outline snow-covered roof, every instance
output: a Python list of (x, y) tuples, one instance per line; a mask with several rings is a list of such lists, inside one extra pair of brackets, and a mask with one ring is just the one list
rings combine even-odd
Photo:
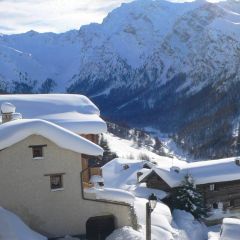
[(55, 123), (72, 131), (79, 134), (98, 134), (104, 132), (106, 132), (107, 128), (106, 124), (100, 117), (100, 112), (96, 105), (91, 102), (86, 96), (74, 94), (30, 94), (26, 95), (22, 94), (20, 95), (0, 95), (0, 105), (5, 102), (8, 102), (16, 106), (17, 111), (21, 113), (23, 117), (28, 119), (32, 118), (43, 119)]
[(25, 119), (23, 120), (16, 120), (9, 122), (0, 125), (0, 150), (9, 147), (18, 142), (32, 135), (39, 135), (44, 137), (48, 139), (53, 142), (60, 147), (66, 149), (76, 152), (91, 155), (97, 156), (103, 154), (103, 149), (99, 146), (76, 134), (72, 132), (53, 123), (44, 120), (36, 119)]
[[(165, 198), (167, 195), (165, 192), (160, 190), (148, 188), (144, 186), (142, 186), (138, 184), (137, 175), (138, 171), (143, 173), (148, 172), (150, 170), (142, 167), (147, 163), (151, 164), (147, 161), (140, 160), (126, 159), (116, 158), (106, 164), (102, 167), (103, 173), (104, 183), (105, 187), (126, 190), (134, 194), (135, 196), (140, 197), (148, 197), (151, 193), (155, 193), (158, 198), (161, 199)], [(124, 165), (128, 165), (130, 167), (126, 169), (124, 169)]]
[[(142, 169), (144, 164), (147, 161), (138, 160), (117, 158), (105, 164), (102, 168), (103, 173), (104, 183), (106, 187), (115, 188), (120, 188), (124, 189), (127, 185), (137, 184), (137, 172)], [(126, 169), (124, 169), (124, 165), (128, 165), (130, 167)]]
[(179, 171), (175, 171), (176, 168), (171, 167), (173, 166), (171, 162), (167, 165), (163, 165), (159, 164), (151, 168), (171, 187), (175, 187), (180, 185), (185, 175), (190, 174), (193, 178), (196, 185), (211, 183), (239, 180), (240, 178), (240, 166), (236, 164), (236, 158), (234, 157), (232, 158), (220, 159), (195, 162), (187, 163), (181, 163), (181, 161), (174, 161), (174, 167), (178, 167)]

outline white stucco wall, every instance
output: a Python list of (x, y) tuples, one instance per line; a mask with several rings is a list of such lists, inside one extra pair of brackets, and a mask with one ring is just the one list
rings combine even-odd
[[(86, 222), (90, 217), (113, 214), (116, 218), (116, 226), (120, 227), (131, 224), (130, 207), (83, 200), (81, 194), (80, 171), (81, 173), (81, 156), (77, 153), (60, 148), (45, 138), (34, 135), (6, 149), (0, 151), (0, 206), (10, 210), (17, 214), (32, 228), (47, 236), (55, 236), (82, 234), (86, 233)], [(64, 173), (63, 178), (64, 190), (60, 191), (51, 191), (50, 186), (50, 177), (44, 174)], [(43, 145), (48, 144), (44, 149), (44, 158), (37, 160), (32, 159), (32, 149), (28, 147), (31, 145)]]

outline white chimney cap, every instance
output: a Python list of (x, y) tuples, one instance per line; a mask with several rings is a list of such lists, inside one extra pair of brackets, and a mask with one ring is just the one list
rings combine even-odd
[(97, 175), (93, 175), (92, 177), (91, 175), (90, 183), (95, 183), (104, 182), (104, 180), (102, 176)]
[(4, 102), (3, 104), (2, 102), (1, 109), (1, 113), (4, 113), (2, 114), (7, 113), (15, 113), (15, 111), (16, 107), (12, 104), (8, 102)]

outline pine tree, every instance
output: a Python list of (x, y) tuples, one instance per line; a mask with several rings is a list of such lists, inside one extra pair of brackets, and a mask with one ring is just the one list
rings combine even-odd
[(39, 90), (40, 93), (44, 93), (45, 94), (49, 93), (53, 91), (54, 87), (56, 87), (56, 85), (57, 85), (55, 81), (50, 78), (47, 78), (42, 84)]
[(158, 153), (160, 153), (162, 149), (162, 144), (158, 137), (155, 137), (155, 142), (154, 146), (153, 146), (155, 151)]
[(184, 178), (180, 187), (176, 188), (173, 194), (172, 199), (172, 207), (177, 209), (184, 210), (191, 213), (196, 219), (200, 219), (206, 216), (206, 210), (204, 206), (203, 196), (202, 195), (196, 188), (194, 184), (193, 178), (189, 175), (186, 175)]
[(111, 151), (111, 150), (108, 144), (108, 142), (103, 136), (100, 138), (100, 142), (99, 144), (104, 150), (103, 156), (102, 159), (102, 164), (104, 164), (112, 160), (113, 159), (118, 157), (116, 153)]

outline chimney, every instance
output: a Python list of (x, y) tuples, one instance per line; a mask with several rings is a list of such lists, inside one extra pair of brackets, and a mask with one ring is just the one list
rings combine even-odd
[(240, 158), (238, 156), (235, 160), (235, 164), (238, 166), (240, 166)]
[(172, 166), (170, 169), (170, 170), (175, 172), (178, 173), (180, 172), (180, 168), (176, 166)]
[(22, 117), (20, 113), (15, 113), (15, 111), (16, 107), (12, 104), (8, 102), (3, 102), (5, 103), (2, 103), (1, 107), (2, 123), (2, 124), (13, 120), (21, 119)]
[(137, 180), (138, 184), (139, 182), (140, 177), (144, 174), (142, 172), (137, 172)]

